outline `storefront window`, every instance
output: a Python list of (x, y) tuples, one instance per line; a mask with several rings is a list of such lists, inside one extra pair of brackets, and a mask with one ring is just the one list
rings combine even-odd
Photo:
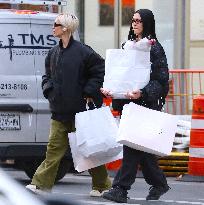
[[(113, 26), (114, 24), (114, 0), (99, 0), (99, 24), (102, 26)], [(135, 7), (135, 0), (122, 0), (122, 26), (129, 25), (130, 20), (132, 17), (132, 13), (134, 13)]]

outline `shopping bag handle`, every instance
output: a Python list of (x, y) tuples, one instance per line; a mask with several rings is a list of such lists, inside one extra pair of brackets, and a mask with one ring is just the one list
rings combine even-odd
[(90, 102), (86, 101), (86, 110), (92, 110), (96, 108), (96, 106), (94, 102), (92, 101), (93, 102), (88, 101)]

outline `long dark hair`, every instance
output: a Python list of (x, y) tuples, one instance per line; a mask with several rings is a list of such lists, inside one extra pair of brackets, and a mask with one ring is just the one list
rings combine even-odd
[[(155, 31), (155, 21), (154, 16), (151, 10), (147, 9), (139, 9), (133, 14), (138, 13), (140, 15), (143, 25), (143, 29), (142, 38), (146, 38), (145, 37), (157, 40), (157, 39)], [(131, 22), (130, 29), (128, 37), (128, 40), (136, 40), (137, 36), (135, 35)]]

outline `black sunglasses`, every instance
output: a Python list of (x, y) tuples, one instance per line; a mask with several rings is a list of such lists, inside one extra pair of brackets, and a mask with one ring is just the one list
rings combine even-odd
[(63, 26), (61, 24), (57, 24), (55, 21), (54, 26), (55, 27)]
[(142, 20), (140, 19), (132, 19), (132, 23), (136, 23), (137, 24), (142, 23)]

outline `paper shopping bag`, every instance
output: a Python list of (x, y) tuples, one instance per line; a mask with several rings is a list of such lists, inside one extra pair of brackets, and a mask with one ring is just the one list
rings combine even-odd
[(119, 132), (117, 142), (121, 143), (135, 149), (162, 156), (169, 155), (171, 152), (176, 131), (177, 127), (178, 118), (174, 115), (169, 114), (154, 110), (150, 109), (144, 107), (133, 103), (128, 103), (130, 104), (124, 105), (119, 127)]
[(86, 157), (104, 155), (105, 152), (105, 154), (110, 156), (114, 156), (121, 152), (122, 148), (121, 144), (117, 143), (116, 141), (118, 130), (118, 126), (116, 121), (111, 112), (109, 107), (107, 105), (106, 107), (96, 108), (98, 109), (88, 110), (83, 112), (77, 113), (75, 117), (76, 137), (76, 142), (78, 147), (78, 151), (84, 156)]
[[(151, 67), (150, 60), (150, 46), (148, 40), (144, 39), (135, 43), (134, 49), (109, 49), (106, 51), (105, 70), (105, 75), (104, 79), (103, 88), (110, 91), (113, 95), (114, 98), (124, 98), (126, 93), (144, 88), (148, 83), (150, 79), (150, 71)], [(145, 46), (142, 45), (145, 44)]]
[(73, 160), (75, 169), (79, 172), (82, 172), (95, 167), (111, 162), (115, 161), (122, 158), (123, 156), (122, 151), (121, 151), (117, 154), (116, 155), (108, 156), (104, 153), (101, 155), (97, 157), (92, 156), (88, 157), (83, 156), (79, 151), (78, 148), (76, 140), (76, 133), (70, 133), (68, 134), (69, 142), (70, 146)]

